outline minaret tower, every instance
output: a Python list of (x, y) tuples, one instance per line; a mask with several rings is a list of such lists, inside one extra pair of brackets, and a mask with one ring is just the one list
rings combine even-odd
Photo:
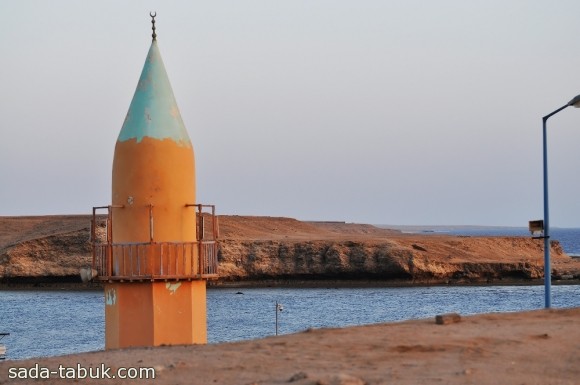
[[(206, 309), (206, 280), (217, 277), (217, 223), (214, 206), (196, 203), (194, 151), (179, 111), (159, 50), (155, 28), (155, 14), (151, 12), (153, 39), (138, 84), (115, 146), (112, 175), (112, 205), (93, 208), (93, 267), (97, 273), (97, 278), (105, 282), (105, 296), (106, 348), (202, 343), (207, 342)], [(98, 210), (106, 210), (106, 216), (97, 215)]]

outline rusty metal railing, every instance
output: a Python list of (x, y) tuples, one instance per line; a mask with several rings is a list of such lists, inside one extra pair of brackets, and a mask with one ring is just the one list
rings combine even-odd
[[(124, 206), (106, 206), (94, 207), (91, 230), (91, 240), (93, 251), (92, 267), (97, 273), (97, 279), (104, 281), (182, 280), (212, 279), (217, 278), (218, 252), (218, 244), (217, 240), (218, 228), (217, 218), (215, 214), (215, 205), (187, 205), (187, 207), (196, 207), (196, 235), (197, 241), (189, 242), (154, 242), (152, 230), (153, 218), (151, 206), (150, 211), (150, 242), (126, 243), (115, 243), (112, 234), (113, 221), (112, 208), (120, 208)], [(107, 209), (107, 216), (97, 216), (98, 209)], [(205, 222), (209, 222), (210, 234), (206, 235)], [(103, 228), (105, 236), (97, 234), (99, 228)], [(211, 213), (206, 213), (202, 210), (207, 207), (211, 208)]]
[(217, 254), (218, 245), (216, 241), (204, 241), (200, 242), (170, 242), (107, 244), (94, 244), (94, 263), (93, 268), (97, 271), (99, 280), (150, 280), (183, 279), (191, 280), (196, 279), (208, 279), (217, 278)]

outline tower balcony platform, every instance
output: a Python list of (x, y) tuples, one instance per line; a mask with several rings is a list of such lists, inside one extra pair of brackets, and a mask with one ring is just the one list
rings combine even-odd
[[(191, 204), (186, 206), (196, 207), (196, 241), (188, 242), (178, 242), (154, 241), (152, 226), (154, 220), (152, 206), (150, 210), (150, 242), (114, 242), (112, 235), (113, 221), (112, 209), (122, 209), (122, 206), (106, 206), (94, 207), (91, 228), (92, 258), (92, 268), (97, 273), (96, 280), (110, 282), (130, 282), (184, 280), (190, 281), (197, 280), (209, 280), (218, 278), (218, 226), (214, 205)], [(107, 215), (96, 215), (99, 209), (107, 209)], [(206, 208), (211, 208), (211, 212), (203, 212)]]

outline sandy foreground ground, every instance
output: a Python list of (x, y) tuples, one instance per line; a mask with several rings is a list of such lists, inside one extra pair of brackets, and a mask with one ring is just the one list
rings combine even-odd
[[(54, 384), (84, 382), (108, 384), (241, 384), (344, 385), (379, 384), (580, 384), (580, 308), (559, 310), (542, 310), (519, 313), (501, 313), (462, 317), (460, 322), (443, 325), (436, 324), (434, 319), (420, 320), (337, 329), (307, 330), (301, 333), (235, 343), (208, 345), (141, 348), (88, 353), (22, 361), (7, 361), (0, 363), (0, 384), (26, 384), (31, 383)], [(49, 368), (57, 373), (60, 364), (64, 369), (71, 367), (97, 368), (102, 364), (112, 369), (106, 374), (115, 375), (119, 368), (155, 368), (155, 379), (122, 379), (78, 380), (57, 378), (59, 374), (52, 374), (50, 379), (34, 381), (9, 377), (21, 368)]]

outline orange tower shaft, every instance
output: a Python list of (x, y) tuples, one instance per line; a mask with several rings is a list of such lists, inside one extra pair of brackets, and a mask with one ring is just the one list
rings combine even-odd
[[(106, 348), (202, 343), (207, 342), (206, 307), (206, 279), (215, 277), (217, 265), (216, 223), (213, 206), (211, 215), (203, 215), (203, 205), (195, 204), (195, 169), (193, 148), (179, 112), (154, 36), (140, 79), (115, 147), (112, 177), (112, 205), (108, 207), (106, 242), (97, 243), (95, 234), (94, 263), (99, 279), (105, 281), (105, 294)], [(203, 224), (207, 218), (212, 222), (213, 234), (206, 240)], [(98, 226), (94, 215), (94, 229)]]

